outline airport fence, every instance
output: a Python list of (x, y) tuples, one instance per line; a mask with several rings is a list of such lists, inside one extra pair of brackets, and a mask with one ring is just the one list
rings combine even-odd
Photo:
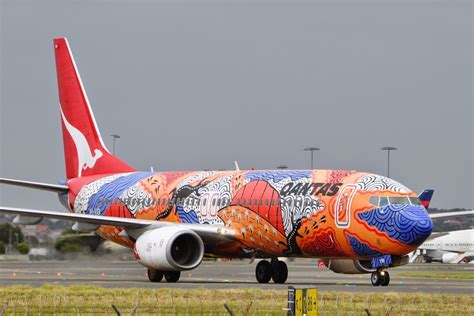
[[(203, 289), (110, 289), (95, 287), (79, 287), (49, 286), (38, 288), (17, 286), (0, 288), (0, 315), (147, 315), (287, 315), (287, 292), (283, 290), (239, 289), (221, 289), (217, 290)], [(318, 315), (473, 315), (474, 295), (461, 295), (414, 293), (376, 293), (330, 292), (318, 291)]]

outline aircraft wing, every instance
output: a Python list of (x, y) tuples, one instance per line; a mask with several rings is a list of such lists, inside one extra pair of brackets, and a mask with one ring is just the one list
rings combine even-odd
[(64, 193), (68, 192), (69, 188), (68, 186), (62, 185), (51, 184), (36, 182), (20, 180), (4, 178), (0, 178), (0, 184), (5, 184), (18, 186), (30, 188), (43, 190), (56, 192), (59, 193)]
[(474, 215), (474, 210), (469, 210), (465, 211), (451, 212), (433, 213), (430, 213), (429, 215), (432, 219), (435, 218), (439, 218), (455, 216), (464, 215)]
[(127, 230), (138, 231), (139, 234), (145, 231), (162, 227), (174, 225), (177, 225), (183, 228), (189, 229), (195, 232), (205, 240), (232, 240), (236, 236), (233, 230), (223, 226), (177, 223), (170, 222), (149, 220), (130, 218), (124, 218), (96, 215), (82, 214), (61, 212), (29, 209), (24, 209), (0, 206), (0, 213), (7, 213), (32, 218), (43, 218), (43, 217), (77, 222), (95, 225), (102, 225), (123, 227)]

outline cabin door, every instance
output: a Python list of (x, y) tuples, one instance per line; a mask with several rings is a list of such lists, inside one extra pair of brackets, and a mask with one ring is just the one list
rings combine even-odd
[(353, 184), (350, 184), (343, 187), (338, 196), (336, 201), (335, 214), (335, 218), (336, 226), (340, 228), (346, 228), (350, 225), (351, 207), (352, 200), (357, 190), (357, 186)]

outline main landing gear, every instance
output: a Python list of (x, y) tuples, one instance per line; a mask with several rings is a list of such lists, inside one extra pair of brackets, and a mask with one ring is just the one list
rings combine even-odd
[(163, 275), (167, 282), (174, 283), (178, 281), (180, 277), (180, 271), (161, 271), (152, 269), (148, 269), (147, 272), (148, 277), (151, 282), (159, 282), (163, 279)]
[(386, 286), (389, 284), (390, 280), (390, 276), (388, 272), (381, 269), (376, 270), (378, 271), (372, 272), (371, 277), (371, 282), (373, 286), (377, 286), (381, 285), (382, 286)]
[(275, 283), (282, 284), (286, 282), (288, 275), (288, 269), (286, 263), (275, 258), (273, 258), (270, 262), (266, 260), (262, 260), (258, 262), (255, 273), (257, 281), (260, 283), (268, 283), (272, 278)]

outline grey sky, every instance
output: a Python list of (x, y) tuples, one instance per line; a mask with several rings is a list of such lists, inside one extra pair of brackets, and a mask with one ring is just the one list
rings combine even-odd
[[(285, 163), (291, 168), (309, 168), (309, 154), (302, 149), (309, 145), (319, 146), (315, 166), (319, 168), (350, 169), (386, 174), (386, 154), (378, 149), (386, 144), (400, 148), (392, 154), (391, 176), (415, 191), (428, 187), (436, 189), (433, 207), (473, 207), (473, 118), (472, 1), (304, 1), (212, 1), (1, 1), (2, 16), (1, 45), (2, 75), (0, 176), (56, 183), (64, 174), (64, 167), (52, 39), (57, 36), (68, 37), (104, 140), (112, 148), (110, 134), (119, 133), (122, 137), (117, 144), (118, 156), (137, 168), (147, 171), (152, 164), (156, 170), (186, 170), (232, 168), (236, 159), (242, 168), (270, 169)], [(2, 204), (41, 208), (60, 209), (59, 204), (53, 194), (1, 186)]]

